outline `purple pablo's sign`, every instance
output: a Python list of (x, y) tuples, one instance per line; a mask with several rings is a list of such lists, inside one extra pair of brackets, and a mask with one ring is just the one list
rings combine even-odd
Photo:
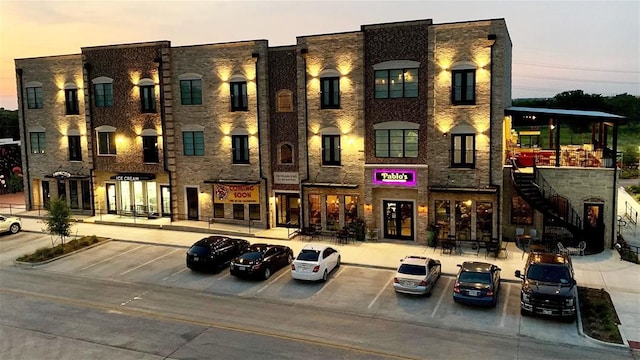
[(373, 169), (373, 183), (377, 185), (391, 185), (412, 186), (416, 186), (416, 170), (384, 169)]

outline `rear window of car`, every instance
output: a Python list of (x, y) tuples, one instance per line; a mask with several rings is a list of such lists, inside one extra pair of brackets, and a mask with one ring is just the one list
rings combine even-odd
[(491, 282), (491, 277), (489, 273), (472, 272), (464, 271), (460, 273), (459, 278), (459, 282), (471, 283), (490, 284)]
[(411, 275), (426, 275), (426, 267), (421, 265), (402, 264), (398, 270), (399, 273)]
[(261, 258), (262, 257), (262, 253), (260, 252), (249, 252), (251, 253), (246, 253), (242, 255), (242, 258), (249, 260), (256, 260)]
[(298, 254), (297, 260), (308, 261), (317, 261), (319, 257), (319, 251), (315, 250), (302, 250), (299, 255)]

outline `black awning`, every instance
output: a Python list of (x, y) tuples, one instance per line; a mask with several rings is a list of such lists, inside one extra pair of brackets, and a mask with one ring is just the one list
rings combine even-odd
[(86, 179), (90, 177), (90, 175), (76, 174), (71, 173), (66, 171), (57, 171), (53, 173), (45, 175), (45, 178), (53, 178), (62, 180), (63, 179)]
[(359, 184), (355, 184), (335, 183), (302, 183), (302, 186), (307, 187), (316, 187), (335, 188), (357, 188)]
[(258, 184), (261, 182), (258, 180), (235, 180), (215, 179), (208, 179), (210, 180), (205, 180), (204, 183), (213, 184), (242, 184), (251, 185)]
[(497, 193), (497, 188), (470, 188), (448, 187), (429, 187), (429, 192), (437, 192), (460, 193)]
[(147, 173), (118, 173), (118, 174), (110, 177), (110, 179), (120, 181), (140, 181), (153, 180), (157, 177), (156, 176), (155, 174)]

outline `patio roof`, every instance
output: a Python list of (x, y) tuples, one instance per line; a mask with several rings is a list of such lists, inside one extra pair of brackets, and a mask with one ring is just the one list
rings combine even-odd
[(512, 115), (522, 116), (531, 115), (536, 115), (541, 116), (546, 115), (550, 117), (573, 118), (589, 118), (598, 121), (610, 121), (614, 122), (623, 121), (627, 119), (626, 117), (618, 115), (597, 111), (562, 109), (545, 108), (525, 107), (510, 107), (505, 109), (505, 115)]

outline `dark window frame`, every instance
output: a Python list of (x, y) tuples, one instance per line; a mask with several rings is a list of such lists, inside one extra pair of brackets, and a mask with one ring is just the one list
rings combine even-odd
[(45, 132), (30, 132), (30, 149), (32, 154), (41, 154), (45, 153), (46, 149), (46, 136)]
[[(379, 129), (375, 131), (375, 157), (380, 158), (417, 158), (419, 154), (419, 129)], [(392, 133), (397, 131), (402, 131), (402, 156), (393, 156), (392, 148), (393, 142), (391, 141), (392, 137)], [(407, 152), (412, 151), (407, 149), (408, 145), (412, 143), (407, 143), (408, 136), (407, 132), (416, 132), (416, 147), (414, 156), (407, 156)], [(387, 143), (381, 143), (378, 141), (379, 137), (378, 135), (386, 132)], [(386, 145), (386, 149), (382, 149), (383, 145)], [(383, 152), (387, 155), (378, 155)]]
[(225, 208), (225, 204), (223, 203), (214, 203), (213, 213), (213, 217), (216, 218), (224, 218), (225, 216), (225, 212), (224, 214)]
[(155, 85), (143, 85), (139, 86), (141, 105), (141, 113), (155, 113), (156, 111), (155, 89)]
[[(476, 139), (475, 134), (466, 133), (462, 134), (451, 134), (451, 168), (475, 168), (476, 149), (475, 151)], [(467, 149), (467, 141), (468, 137), (472, 139), (472, 149)], [(460, 147), (459, 150), (456, 146), (456, 139), (460, 139)], [(458, 153), (460, 156), (460, 160), (456, 162), (456, 156)]]
[(146, 135), (142, 137), (143, 155), (143, 163), (159, 163), (158, 140), (157, 135)]
[(116, 143), (115, 138), (115, 132), (101, 131), (103, 132), (98, 132), (97, 143), (98, 155), (101, 156), (117, 155)]
[[(419, 68), (403, 68), (399, 69), (392, 69), (374, 70), (374, 99), (417, 98), (419, 95)], [(391, 79), (392, 75), (392, 72), (399, 72), (402, 74), (402, 92), (401, 96), (393, 96)], [(415, 69), (415, 81), (406, 82), (406, 76), (407, 72), (414, 71)], [(384, 79), (385, 83), (380, 85), (376, 83), (378, 79)], [(413, 92), (413, 85), (407, 86), (410, 84), (415, 84), (415, 95)]]
[(43, 90), (42, 86), (35, 86), (26, 88), (27, 98), (27, 109), (43, 109)]
[(340, 139), (340, 135), (322, 135), (322, 165), (333, 166), (341, 166), (341, 156)]
[(236, 220), (243, 220), (245, 219), (244, 212), (244, 204), (233, 204), (233, 219)]
[[(451, 90), (451, 100), (453, 105), (474, 105), (476, 101), (475, 89), (476, 87), (476, 69), (461, 69), (459, 70), (451, 70), (451, 77), (452, 81)], [(467, 76), (472, 75), (470, 80)]]
[(249, 204), (249, 220), (260, 221), (261, 219), (261, 217), (260, 204)]
[(234, 81), (230, 83), (231, 110), (232, 111), (248, 111), (248, 106), (247, 81)]
[(180, 80), (181, 105), (202, 105), (202, 79), (190, 79), (188, 80)]
[(232, 135), (232, 164), (250, 164), (249, 143), (249, 139), (248, 135)]
[(82, 161), (81, 135), (68, 135), (69, 160), (70, 161)]
[(75, 87), (70, 89), (65, 89), (65, 101), (66, 115), (77, 115), (79, 114), (78, 91)]
[(320, 88), (321, 109), (340, 109), (340, 77), (322, 77), (320, 80), (321, 90)]
[(100, 83), (98, 84), (94, 84), (94, 89), (95, 107), (112, 107), (114, 102), (113, 85), (112, 83)]
[[(204, 156), (205, 154), (204, 131), (183, 131), (183, 156)], [(190, 139), (191, 148), (187, 147), (187, 139)]]

